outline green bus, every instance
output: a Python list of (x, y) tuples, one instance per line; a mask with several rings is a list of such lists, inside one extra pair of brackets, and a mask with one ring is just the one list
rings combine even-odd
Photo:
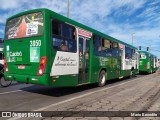
[(152, 73), (156, 72), (157, 69), (158, 71), (158, 60), (156, 56), (152, 54), (147, 51), (140, 51), (142, 50), (138, 51), (140, 55), (139, 62), (140, 62), (139, 65), (139, 72), (144, 73)]
[(42, 8), (44, 9), (35, 9), (20, 13), (9, 18), (6, 23), (4, 49), (4, 53), (5, 57), (4, 61), (5, 73), (5, 80), (14, 80), (20, 82), (27, 83), (38, 84), (55, 87), (73, 86), (77, 86), (87, 84), (96, 83), (100, 86), (104, 86), (106, 81), (117, 78), (121, 78), (138, 74), (139, 62), (139, 54), (136, 47), (130, 45), (93, 29), (79, 23), (54, 12), (50, 10)]

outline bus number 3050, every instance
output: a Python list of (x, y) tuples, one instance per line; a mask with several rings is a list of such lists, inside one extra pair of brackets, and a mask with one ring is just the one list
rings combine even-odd
[(41, 46), (41, 40), (31, 40), (30, 43), (30, 47), (34, 47)]

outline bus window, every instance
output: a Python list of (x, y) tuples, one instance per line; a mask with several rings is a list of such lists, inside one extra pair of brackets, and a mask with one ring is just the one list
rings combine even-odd
[(83, 38), (79, 38), (79, 49), (80, 55), (83, 55)]
[(66, 38), (73, 39), (75, 39), (75, 34), (74, 36), (75, 29), (72, 27), (66, 24), (62, 24), (62, 29), (63, 27), (62, 32), (62, 36)]
[(116, 42), (111, 43), (113, 44), (112, 55), (112, 56), (116, 58), (117, 57), (118, 57), (119, 48), (118, 47), (118, 43)]
[(77, 47), (76, 43), (75, 36), (74, 32), (75, 34), (75, 28), (65, 23), (63, 23), (57, 20), (53, 20), (52, 23), (52, 40), (53, 48), (58, 51), (71, 52), (76, 52), (77, 50), (76, 45)]
[(151, 55), (151, 61), (155, 60), (154, 59), (153, 55)]
[(101, 55), (104, 56), (112, 56), (112, 45), (111, 41), (110, 41), (106, 39), (101, 39), (101, 44), (102, 42), (101, 49)]
[(132, 49), (132, 59), (135, 60), (136, 60), (137, 56), (136, 58), (136, 53), (135, 49)]
[(52, 34), (56, 35), (60, 35), (60, 23), (57, 21), (55, 19), (53, 23), (52, 21)]
[(131, 59), (132, 57), (132, 49), (128, 47), (125, 47), (125, 58), (127, 59)]
[(139, 58), (141, 59), (141, 54), (139, 54)]
[(98, 51), (101, 51), (100, 41), (100, 37), (95, 35), (93, 37), (93, 51), (94, 55), (100, 55), (100, 52)]
[(140, 59), (146, 59), (146, 54), (144, 53), (140, 53)]
[(157, 64), (157, 57), (155, 57), (155, 61)]
[(85, 57), (87, 59), (89, 59), (89, 53), (90, 55), (89, 51), (90, 45), (90, 40), (88, 39), (86, 39), (86, 44)]

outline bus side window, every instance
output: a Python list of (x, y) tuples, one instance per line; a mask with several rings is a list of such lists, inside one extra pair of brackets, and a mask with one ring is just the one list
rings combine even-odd
[(62, 36), (66, 38), (73, 39), (75, 39), (75, 34), (74, 36), (75, 31), (76, 30), (72, 27), (66, 24), (62, 24)]
[(93, 51), (94, 55), (100, 55), (100, 52), (99, 51), (101, 50), (100, 41), (100, 37), (95, 35), (93, 37)]
[(148, 58), (148, 63), (151, 59), (151, 57), (149, 53)]
[(132, 49), (126, 46), (125, 49), (125, 58), (127, 59), (131, 59), (132, 57)]
[(118, 58), (119, 52), (118, 43), (117, 42), (113, 42), (113, 47), (112, 56), (116, 58), (117, 56)]
[(77, 50), (77, 48), (75, 36), (75, 28), (72, 26), (65, 23), (61, 22), (57, 20), (53, 20), (52, 23), (52, 41), (53, 47), (55, 50), (67, 52), (76, 52)]
[(136, 53), (135, 49), (132, 49), (132, 59), (135, 60), (136, 60)]
[(110, 41), (106, 39), (102, 38), (101, 41), (101, 55), (104, 56), (112, 56), (112, 45), (111, 41)]
[(60, 35), (61, 34), (60, 29), (60, 22), (56, 21), (58, 20), (53, 20), (52, 23), (52, 35)]

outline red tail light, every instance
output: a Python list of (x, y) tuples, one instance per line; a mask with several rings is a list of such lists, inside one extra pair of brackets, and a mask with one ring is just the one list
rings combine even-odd
[(45, 56), (41, 57), (41, 58), (39, 66), (37, 75), (40, 76), (42, 76), (46, 67), (46, 64), (47, 60), (46, 56)]
[(147, 68), (147, 64), (143, 67), (146, 69)]
[(7, 73), (9, 72), (8, 66), (7, 63), (6, 58), (4, 58), (4, 68)]

